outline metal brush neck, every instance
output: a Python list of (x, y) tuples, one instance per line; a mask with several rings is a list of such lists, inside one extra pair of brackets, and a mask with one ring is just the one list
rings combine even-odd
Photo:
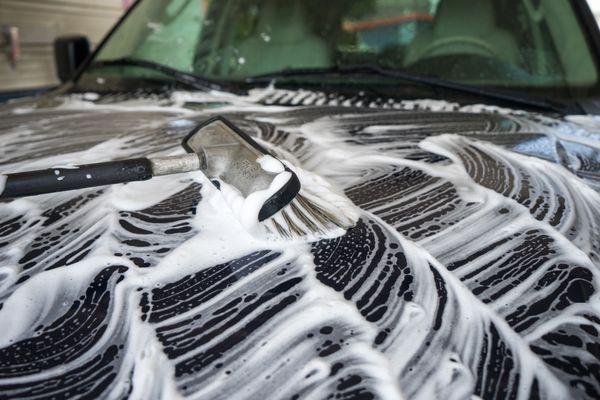
[(196, 171), (200, 169), (200, 161), (197, 154), (190, 153), (188, 154), (173, 156), (149, 158), (152, 170), (154, 176), (160, 176)]

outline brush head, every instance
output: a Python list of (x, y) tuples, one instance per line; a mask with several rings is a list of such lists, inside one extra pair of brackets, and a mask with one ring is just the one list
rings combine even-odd
[(223, 182), (235, 188), (245, 198), (254, 197), (256, 201), (261, 201), (257, 217), (259, 222), (269, 219), (283, 209), (294, 200), (300, 191), (301, 187), (300, 181), (295, 173), (274, 157), (263, 147), (225, 118), (219, 116), (210, 119), (197, 126), (183, 141), (183, 146), (187, 152), (197, 154), (199, 158), (201, 171), (221, 190)]
[(361, 214), (361, 210), (351, 202), (346, 195), (320, 176), (295, 166), (289, 165), (289, 168), (295, 171), (301, 182), (302, 188), (294, 200), (285, 208), (271, 217), (263, 224), (266, 230), (280, 238), (292, 240), (312, 241), (337, 237), (345, 234), (347, 230), (355, 226)]

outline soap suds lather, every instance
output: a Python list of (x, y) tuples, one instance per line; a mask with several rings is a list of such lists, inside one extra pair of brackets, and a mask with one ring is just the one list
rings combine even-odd
[[(351, 208), (360, 219), (353, 230), (308, 240), (274, 241), (259, 233), (252, 217), (263, 200), (287, 178), (282, 163), (268, 155), (258, 160), (264, 169), (280, 175), (266, 191), (245, 198), (225, 184), (220, 192), (198, 172), (127, 184), (65, 192), (0, 203), (0, 347), (0, 395), (20, 399), (33, 393), (76, 394), (109, 398), (291, 398), (296, 394), (314, 398), (359, 393), (385, 399), (484, 398), (593, 398), (600, 388), (593, 377), (598, 365), (589, 349), (597, 343), (600, 273), (600, 194), (594, 188), (597, 121), (574, 117), (565, 122), (540, 115), (483, 106), (462, 107), (441, 101), (379, 102), (389, 111), (356, 109), (353, 99), (332, 99), (311, 91), (291, 92), (270, 88), (243, 96), (221, 93), (175, 93), (170, 103), (152, 98), (102, 105), (94, 95), (63, 97), (60, 107), (0, 112), (0, 117), (12, 118), (0, 154), (3, 173), (140, 156), (174, 154), (187, 129), (217, 112), (231, 112), (310, 187), (317, 200)], [(573, 143), (566, 153), (578, 161), (569, 171), (543, 146), (557, 139)], [(223, 108), (197, 112), (184, 108), (185, 102), (224, 103)], [(331, 104), (334, 100), (345, 108), (302, 108), (307, 105)]]

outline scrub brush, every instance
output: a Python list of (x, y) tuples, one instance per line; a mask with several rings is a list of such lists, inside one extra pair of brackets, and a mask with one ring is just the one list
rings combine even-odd
[(5, 184), (0, 198), (11, 198), (44, 194), (113, 184), (147, 180), (155, 176), (169, 175), (199, 170), (222, 192), (226, 201), (238, 219), (251, 233), (266, 232), (271, 238), (275, 236), (285, 239), (317, 239), (337, 236), (356, 224), (359, 215), (358, 210), (346, 196), (334, 188), (322, 178), (277, 159), (249, 136), (223, 117), (218, 116), (210, 119), (197, 126), (184, 140), (182, 145), (188, 154), (165, 157), (148, 157), (91, 164), (8, 174), (4, 176)]
[[(249, 232), (256, 234), (265, 233), (271, 238), (296, 239), (316, 239), (339, 236), (355, 225), (359, 217), (359, 210), (347, 197), (321, 177), (279, 159), (232, 123), (222, 117), (215, 117), (205, 122), (189, 135), (198, 139), (184, 141), (184, 146), (188, 152), (198, 153), (202, 162), (201, 169), (204, 173), (223, 194), (226, 201), (238, 219)], [(195, 132), (203, 132), (197, 136)]]

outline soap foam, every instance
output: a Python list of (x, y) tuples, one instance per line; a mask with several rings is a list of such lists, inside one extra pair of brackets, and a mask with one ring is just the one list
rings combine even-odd
[[(216, 93), (178, 93), (169, 105), (146, 99), (110, 105), (94, 104), (95, 96), (66, 97), (59, 108), (4, 112), (15, 120), (0, 154), (6, 172), (173, 152), (178, 146), (178, 124), (167, 126), (175, 117), (200, 122), (210, 114), (183, 109), (186, 101), (228, 102), (223, 108), (262, 122), (259, 137), (289, 157), (284, 165), (297, 174), (310, 201), (342, 210), (357, 226), (350, 231), (289, 241), (273, 240), (261, 234), (257, 216), (261, 204), (290, 178), (280, 162), (268, 155), (257, 160), (265, 170), (278, 174), (268, 189), (245, 197), (223, 182), (219, 192), (200, 172), (123, 185), (44, 195), (0, 204), (3, 248), (0, 257), (0, 320), (4, 328), (0, 333), (0, 389), (8, 398), (26, 397), (33, 390), (43, 393), (79, 390), (91, 396), (87, 379), (97, 384), (96, 393), (108, 398), (289, 398), (298, 393), (314, 398), (365, 392), (377, 398), (398, 399), (530, 397), (535, 393), (544, 398), (584, 397), (585, 391), (576, 382), (598, 389), (588, 376), (555, 367), (555, 360), (576, 359), (585, 371), (595, 368), (585, 346), (594, 342), (587, 332), (597, 328), (599, 271), (598, 246), (600, 195), (587, 182), (559, 164), (515, 153), (507, 134), (500, 145), (490, 143), (504, 130), (495, 118), (481, 114), (486, 130), (470, 136), (469, 111), (506, 115), (515, 136), (541, 126), (552, 137), (595, 147), (595, 136), (582, 134), (581, 118), (566, 123), (488, 106), (471, 107), (438, 124), (464, 134), (424, 136), (434, 128), (404, 112), (355, 112), (351, 107), (331, 118), (299, 106), (306, 104), (328, 104), (325, 97), (310, 91), (283, 93), (271, 88), (244, 96)], [(386, 102), (389, 109), (455, 111), (459, 105), (443, 102)], [(581, 347), (546, 339), (562, 331), (582, 342)], [(292, 108), (256, 103), (268, 97), (275, 105), (280, 97), (297, 104)], [(92, 121), (85, 128), (76, 122), (85, 117)], [(115, 138), (114, 132), (134, 131)], [(100, 121), (110, 121), (104, 133)], [(264, 126), (276, 125), (282, 133)]]

